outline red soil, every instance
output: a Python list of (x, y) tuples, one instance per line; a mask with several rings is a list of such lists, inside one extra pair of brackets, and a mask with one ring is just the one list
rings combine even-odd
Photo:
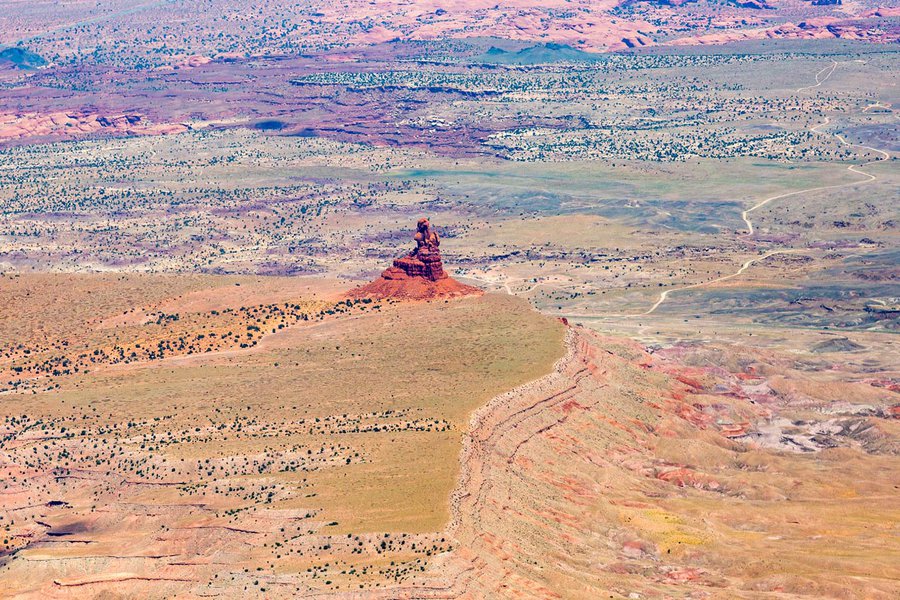
[(480, 295), (484, 292), (477, 288), (463, 284), (449, 277), (433, 281), (421, 276), (410, 276), (392, 266), (384, 272), (379, 279), (350, 291), (348, 297), (356, 299), (368, 298), (373, 299), (424, 300), (475, 295)]
[(483, 294), (480, 289), (463, 284), (451, 278), (444, 272), (439, 247), (440, 243), (439, 236), (431, 227), (427, 219), (421, 219), (418, 224), (418, 230), (414, 239), (417, 243), (417, 248), (405, 256), (395, 259), (392, 266), (384, 271), (378, 279), (366, 285), (356, 288), (348, 293), (348, 298), (359, 299), (367, 298), (374, 299), (423, 300)]

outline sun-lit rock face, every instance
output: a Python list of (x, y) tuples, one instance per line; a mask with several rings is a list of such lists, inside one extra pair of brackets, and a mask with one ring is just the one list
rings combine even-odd
[(364, 286), (352, 290), (349, 295), (355, 298), (393, 298), (405, 300), (413, 300), (472, 295), (479, 295), (483, 292), (477, 288), (463, 284), (451, 278), (444, 272), (440, 249), (440, 237), (427, 218), (421, 218), (417, 224), (417, 231), (414, 237), (417, 246), (406, 255), (394, 260), (393, 265), (384, 271), (378, 279)]
[(403, 279), (407, 277), (421, 277), (433, 282), (448, 278), (444, 271), (439, 248), (440, 240), (438, 233), (431, 226), (427, 218), (421, 218), (417, 224), (417, 232), (414, 237), (417, 245), (415, 249), (405, 256), (394, 260), (393, 266), (385, 271), (381, 276), (387, 279), (394, 280)]

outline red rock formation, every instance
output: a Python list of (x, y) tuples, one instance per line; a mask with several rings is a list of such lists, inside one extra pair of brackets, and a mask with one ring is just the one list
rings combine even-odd
[(418, 246), (405, 256), (395, 259), (392, 266), (383, 271), (379, 279), (351, 291), (347, 296), (355, 298), (418, 300), (470, 295), (479, 295), (483, 292), (477, 288), (463, 284), (449, 277), (444, 271), (439, 246), (441, 240), (426, 218), (419, 220), (414, 238)]
[(96, 134), (145, 135), (160, 135), (181, 133), (189, 130), (187, 125), (176, 123), (150, 123), (144, 116), (137, 114), (122, 114), (104, 115), (89, 113), (55, 111), (47, 113), (0, 113), (0, 143), (8, 141), (30, 138), (73, 139), (86, 135)]

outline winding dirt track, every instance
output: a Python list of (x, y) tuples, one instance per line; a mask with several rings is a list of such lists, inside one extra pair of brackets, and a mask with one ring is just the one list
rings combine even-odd
[[(881, 158), (856, 165), (847, 166), (848, 171), (868, 178), (861, 181), (853, 181), (837, 184), (803, 189), (766, 198), (762, 200), (750, 208), (742, 212), (742, 219), (747, 227), (747, 236), (753, 235), (754, 231), (753, 225), (749, 218), (749, 214), (773, 201), (811, 192), (861, 185), (877, 180), (877, 176), (860, 170), (860, 169), (869, 165), (888, 160), (891, 156), (885, 151), (868, 146), (847, 142), (845, 138), (839, 134), (833, 134), (843, 145), (863, 148), (881, 154)], [(830, 118), (826, 117), (824, 122), (809, 129), (815, 133), (821, 133), (817, 130), (830, 123)]]
[(760, 262), (774, 255), (794, 253), (800, 251), (796, 249), (787, 249), (785, 250), (774, 250), (748, 260), (744, 262), (738, 270), (734, 273), (711, 280), (668, 290), (661, 293), (659, 298), (655, 304), (641, 315), (648, 315), (654, 312), (667, 298), (670, 293), (698, 288), (729, 280), (739, 276), (755, 263)]
[[(867, 179), (824, 186), (817, 186), (774, 195), (763, 199), (741, 213), (741, 217), (746, 226), (745, 238), (752, 236), (755, 231), (750, 214), (774, 201), (813, 192), (837, 189), (862, 185), (876, 181), (878, 177), (861, 169), (870, 165), (889, 160), (891, 155), (886, 151), (865, 145), (848, 142), (841, 134), (833, 134), (843, 145), (861, 148), (882, 155), (877, 159), (847, 166), (847, 170)], [(661, 292), (655, 303), (646, 312), (625, 314), (601, 313), (590, 313), (557, 315), (572, 319), (587, 318), (620, 317), (624, 318), (646, 316), (655, 312), (673, 293), (693, 289), (702, 288), (735, 278), (742, 274), (751, 266), (775, 255), (797, 253), (800, 249), (776, 249), (746, 260), (734, 273), (711, 280), (674, 288)], [(815, 77), (816, 84), (796, 89), (797, 93), (820, 87), (837, 69), (838, 63), (834, 62), (818, 72)], [(831, 120), (826, 116), (823, 122), (808, 129), (814, 133), (822, 133), (818, 130), (830, 124)], [(881, 106), (880, 102), (866, 107), (863, 112), (876, 105)], [(822, 76), (827, 71), (826, 75)]]
[[(819, 87), (834, 73), (838, 65), (837, 61), (833, 61), (831, 65), (827, 66), (815, 74), (815, 84), (799, 88), (794, 92), (798, 93)], [(827, 74), (823, 77), (821, 75), (827, 71)]]
[[(808, 188), (780, 194), (765, 198), (740, 214), (747, 228), (746, 236), (752, 236), (754, 232), (754, 227), (749, 214), (777, 200), (818, 191), (830, 190), (867, 184), (877, 180), (877, 176), (861, 170), (866, 166), (890, 159), (890, 154), (883, 150), (860, 144), (854, 144), (846, 140), (841, 134), (833, 134), (843, 145), (861, 148), (880, 154), (880, 158), (855, 165), (848, 165), (847, 170), (855, 174), (864, 176), (866, 179), (831, 185)], [(748, 260), (733, 274), (708, 281), (676, 288), (662, 292), (655, 304), (641, 316), (652, 314), (658, 307), (664, 303), (670, 294), (681, 291), (703, 287), (731, 279), (740, 275), (750, 266), (773, 255), (793, 253), (799, 251), (794, 249), (782, 249), (768, 252), (761, 256)], [(834, 61), (830, 66), (826, 67), (817, 73), (815, 77), (816, 81), (814, 85), (798, 88), (796, 93), (816, 88), (822, 85), (837, 69), (838, 63)], [(824, 122), (810, 128), (812, 133), (819, 133), (819, 129), (831, 123), (830, 118), (826, 116)], [(828, 71), (827, 75), (821, 77), (824, 72)]]

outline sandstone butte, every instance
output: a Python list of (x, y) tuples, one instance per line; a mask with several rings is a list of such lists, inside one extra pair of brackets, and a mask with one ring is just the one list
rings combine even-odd
[(365, 299), (425, 300), (483, 294), (482, 290), (461, 283), (450, 277), (445, 273), (439, 248), (440, 236), (425, 217), (418, 221), (415, 237), (416, 247), (410, 253), (394, 260), (393, 265), (384, 271), (378, 279), (350, 291), (347, 297), (355, 299)]

